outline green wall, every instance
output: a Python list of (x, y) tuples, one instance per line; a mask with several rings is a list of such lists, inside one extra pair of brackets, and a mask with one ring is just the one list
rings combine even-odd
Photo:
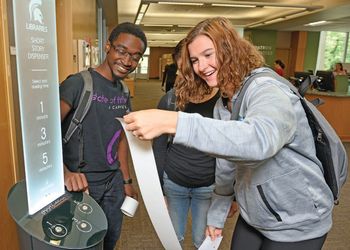
[(304, 62), (304, 71), (312, 70), (314, 71), (316, 67), (318, 50), (319, 46), (320, 34), (320, 32), (308, 32), (307, 35), (307, 41), (305, 53)]
[[(273, 66), (275, 59), (275, 53), (277, 41), (277, 31), (269, 30), (246, 30), (244, 33), (244, 37), (255, 45), (263, 55), (265, 57), (266, 65)], [(307, 41), (304, 60), (304, 71), (312, 70), (314, 71), (316, 67), (318, 50), (320, 37), (320, 32), (307, 32)]]
[(263, 55), (265, 59), (267, 65), (271, 66), (273, 67), (275, 59), (275, 53), (277, 38), (277, 31), (267, 30), (248, 30), (244, 32), (244, 37), (255, 45)]

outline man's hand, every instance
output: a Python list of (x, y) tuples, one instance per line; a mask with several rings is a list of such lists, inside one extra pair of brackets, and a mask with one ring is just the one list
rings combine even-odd
[(138, 200), (138, 194), (135, 190), (132, 184), (124, 184), (124, 189), (125, 195), (133, 198), (137, 200)]
[(64, 182), (66, 187), (68, 191), (75, 191), (73, 192), (82, 191), (88, 193), (88, 184), (85, 175), (82, 173), (77, 173), (69, 171), (66, 167), (64, 173)]

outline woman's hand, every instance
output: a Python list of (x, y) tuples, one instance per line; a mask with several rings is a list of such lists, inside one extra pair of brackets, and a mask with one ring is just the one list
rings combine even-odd
[(175, 134), (176, 130), (177, 118), (177, 112), (172, 111), (168, 111), (157, 109), (151, 109), (145, 110), (140, 111), (132, 112), (128, 114), (123, 117), (126, 124), (126, 130), (132, 131), (133, 135), (143, 140), (150, 140), (163, 134)]
[(218, 237), (222, 235), (222, 229), (211, 226), (207, 226), (206, 230), (205, 232), (206, 236), (210, 236), (211, 240), (213, 241)]

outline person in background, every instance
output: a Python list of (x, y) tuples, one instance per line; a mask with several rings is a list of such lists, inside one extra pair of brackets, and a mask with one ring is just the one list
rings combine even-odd
[(284, 73), (285, 75), (284, 71), (285, 65), (280, 59), (276, 59), (278, 60), (275, 60), (274, 65), (274, 69), (276, 73), (283, 77), (284, 77)]
[(324, 178), (322, 165), (317, 158), (312, 133), (303, 108), (298, 97), (290, 91), (289, 87), (273, 77), (265, 76), (258, 77), (253, 80), (246, 91), (237, 120), (231, 120), (231, 107), (244, 81), (249, 75), (263, 71), (264, 59), (255, 46), (239, 36), (228, 19), (218, 17), (204, 20), (197, 25), (188, 33), (181, 58), (182, 63), (177, 92), (177, 106), (181, 109), (192, 96), (203, 96), (215, 87), (220, 88), (221, 96), (214, 109), (214, 119), (192, 113), (168, 111), (153, 109), (133, 112), (123, 117), (128, 131), (132, 131), (133, 135), (142, 140), (148, 140), (165, 133), (174, 134), (173, 143), (196, 149), (217, 157), (215, 187), (207, 219), (207, 233), (213, 239), (222, 234), (222, 230), (234, 195), (239, 206), (239, 214), (231, 242), (231, 250), (258, 250), (262, 249), (277, 250), (320, 250), (332, 225), (333, 195)]
[(333, 70), (333, 74), (334, 76), (339, 75), (347, 75), (347, 72), (343, 67), (342, 63), (336, 63), (335, 65), (335, 69)]
[(165, 92), (167, 92), (174, 87), (175, 82), (178, 70), (178, 66), (177, 63), (179, 59), (178, 56), (179, 54), (177, 50), (176, 52), (178, 46), (176, 46), (173, 53), (172, 54), (172, 58), (173, 62), (171, 64), (167, 64), (164, 69), (162, 83), (161, 87), (164, 89), (164, 84), (165, 86)]
[[(171, 140), (171, 135), (165, 134), (153, 139), (153, 150), (161, 183), (163, 186), (163, 190), (169, 213), (179, 242), (183, 243), (186, 230), (188, 216), (190, 210), (192, 217), (192, 241), (197, 250), (202, 243), (205, 237), (205, 231), (207, 223), (207, 214), (211, 201), (211, 196), (214, 188), (215, 174), (215, 158), (207, 154), (201, 152), (193, 148), (189, 148), (179, 144), (173, 144)], [(202, 99), (195, 96), (191, 97), (185, 105), (183, 112), (200, 114), (204, 117), (213, 117), (213, 111), (215, 103), (220, 96), (218, 88), (212, 88)], [(162, 97), (158, 105), (158, 109), (169, 110), (175, 110), (176, 91), (181, 87), (175, 83), (175, 87)], [(173, 55), (176, 60), (178, 68), (182, 67), (180, 55), (182, 45), (184, 41), (182, 39), (176, 47)]]
[[(63, 145), (64, 173), (65, 185), (68, 191), (84, 191), (89, 193), (103, 209), (108, 221), (108, 230), (104, 240), (104, 250), (113, 250), (120, 235), (123, 216), (120, 208), (126, 195), (138, 198), (133, 186), (128, 167), (128, 144), (120, 122), (116, 121), (115, 117), (121, 117), (131, 110), (130, 101), (130, 95), (124, 90), (125, 86), (120, 81), (136, 68), (147, 46), (147, 41), (144, 33), (139, 27), (131, 23), (121, 23), (113, 29), (105, 46), (106, 58), (97, 68), (89, 70), (93, 81), (93, 99), (89, 110), (79, 129), (74, 133), (68, 143)], [(62, 128), (62, 134), (64, 135), (71, 121), (74, 112), (78, 105), (80, 96), (82, 92), (84, 83), (79, 73), (67, 78), (60, 86), (60, 101)]]

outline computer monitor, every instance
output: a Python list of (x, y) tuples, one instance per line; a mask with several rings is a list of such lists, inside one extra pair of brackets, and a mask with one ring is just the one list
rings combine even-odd
[(343, 69), (347, 71), (348, 75), (350, 72), (350, 63), (342, 63), (343, 67)]
[(294, 85), (297, 87), (299, 87), (302, 82), (310, 75), (314, 75), (313, 74), (312, 72), (294, 72), (294, 76), (293, 81), (294, 79)]
[(316, 72), (317, 79), (315, 82), (315, 88), (321, 91), (334, 91), (334, 76), (332, 71), (322, 71), (320, 70)]

